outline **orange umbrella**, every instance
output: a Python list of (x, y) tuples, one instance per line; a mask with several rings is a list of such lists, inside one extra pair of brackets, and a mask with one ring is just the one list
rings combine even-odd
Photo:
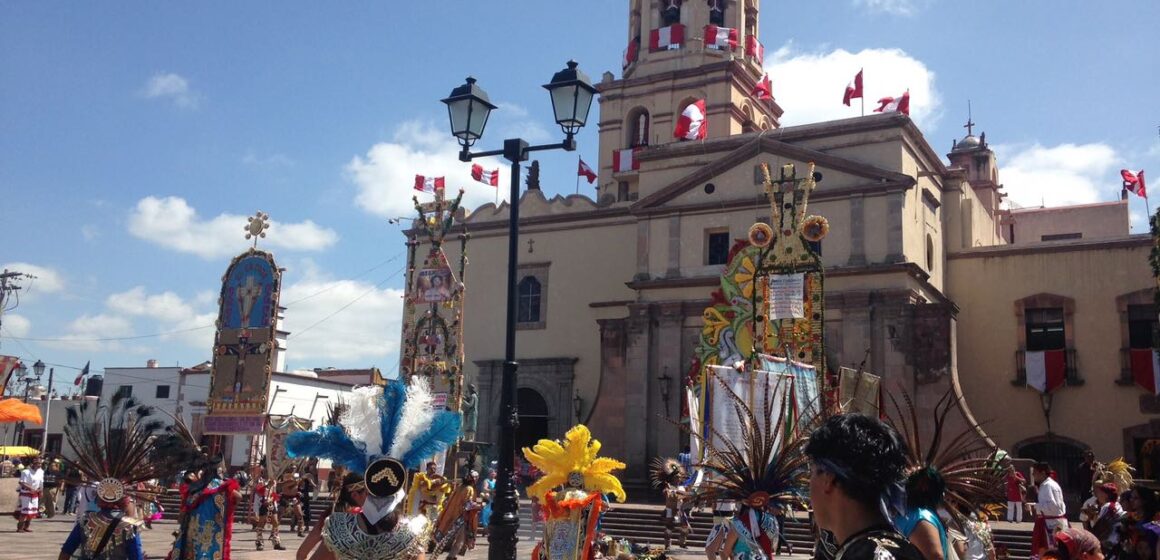
[(0, 423), (9, 422), (18, 422), (22, 421), (42, 424), (43, 421), (39, 407), (32, 404), (27, 404), (16, 398), (9, 398), (11, 399), (0, 400)]

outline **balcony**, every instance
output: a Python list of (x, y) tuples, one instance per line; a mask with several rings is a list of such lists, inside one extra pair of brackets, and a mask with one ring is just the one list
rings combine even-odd
[[(1064, 379), (1063, 380), (1064, 384), (1068, 386), (1082, 386), (1085, 381), (1080, 376), (1078, 372), (1078, 362), (1075, 348), (1067, 348), (1069, 349), (1049, 350), (1045, 352), (1061, 352), (1063, 356)], [(1027, 350), (1020, 349), (1015, 352), (1016, 368), (1016, 377), (1010, 381), (1013, 386), (1027, 386), (1026, 358)]]

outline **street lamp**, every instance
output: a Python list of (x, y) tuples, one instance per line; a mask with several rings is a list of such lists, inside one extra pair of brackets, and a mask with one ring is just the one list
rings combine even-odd
[(507, 314), (505, 328), (505, 355), (501, 388), (500, 414), (497, 421), (500, 433), (498, 440), (498, 468), (492, 519), (489, 525), (489, 560), (515, 560), (518, 527), (518, 497), (514, 482), (515, 433), (519, 423), (516, 402), (516, 377), (518, 364), (515, 360), (515, 329), (517, 314), (517, 288), (520, 162), (527, 160), (529, 152), (555, 149), (576, 150), (575, 134), (585, 125), (596, 89), (585, 74), (578, 70), (576, 61), (569, 61), (565, 70), (555, 73), (549, 84), (542, 86), (550, 92), (555, 119), (566, 136), (561, 143), (533, 146), (518, 138), (504, 140), (503, 149), (471, 153), (470, 148), (482, 135), (491, 111), (496, 108), (474, 78), (467, 78), (466, 83), (454, 89), (442, 102), (447, 105), (452, 134), (458, 139), (462, 149), (459, 155), (460, 161), (468, 162), (477, 157), (502, 156), (511, 163), (507, 287)]

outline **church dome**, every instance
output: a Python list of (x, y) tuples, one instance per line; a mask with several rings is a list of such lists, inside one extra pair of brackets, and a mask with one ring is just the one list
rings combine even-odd
[(972, 149), (980, 147), (981, 143), (980, 139), (969, 133), (967, 136), (954, 145), (953, 151), (958, 151)]

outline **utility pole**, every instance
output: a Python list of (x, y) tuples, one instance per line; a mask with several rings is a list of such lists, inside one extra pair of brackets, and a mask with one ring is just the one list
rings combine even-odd
[(4, 269), (0, 274), (0, 326), (3, 326), (3, 314), (8, 311), (15, 309), (19, 303), (19, 291), (23, 288), (18, 283), (19, 280), (26, 279), (34, 279), (34, 276), (16, 271), (11, 271)]

